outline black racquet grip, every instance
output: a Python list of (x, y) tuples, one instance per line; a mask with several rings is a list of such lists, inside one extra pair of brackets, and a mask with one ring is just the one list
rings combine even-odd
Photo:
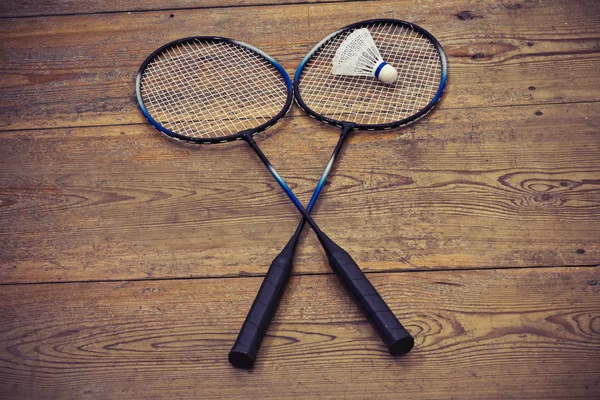
[(294, 250), (297, 239), (295, 234), (282, 251), (273, 261), (269, 269), (238, 335), (237, 339), (228, 355), (229, 362), (236, 368), (249, 369), (253, 367), (258, 350), (277, 308), (292, 271)]
[(391, 355), (395, 356), (408, 353), (414, 347), (414, 339), (410, 334), (401, 324), (362, 271), (348, 253), (336, 244), (321, 231), (318, 237), (327, 254), (330, 266), (339, 277), (354, 299), (359, 305), (386, 345)]

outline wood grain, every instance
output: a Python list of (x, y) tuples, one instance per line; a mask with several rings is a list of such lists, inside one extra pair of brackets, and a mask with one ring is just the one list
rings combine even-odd
[(590, 285), (589, 280), (600, 280), (598, 267), (382, 274), (369, 274), (371, 280), (416, 339), (416, 348), (406, 356), (392, 359), (333, 275), (294, 277), (251, 373), (231, 368), (225, 358), (260, 282), (259, 278), (0, 286), (0, 397), (13, 399), (158, 398), (168, 393), (170, 398), (295, 398), (398, 399), (398, 394), (415, 399), (495, 399), (499, 398), (588, 399), (600, 397), (600, 285)]
[[(600, 120), (596, 103), (454, 110), (439, 109), (408, 129), (387, 133), (355, 133), (343, 153), (314, 215), (321, 226), (368, 271), (575, 265), (600, 264), (600, 170), (598, 165)], [(236, 276), (262, 274), (296, 228), (298, 213), (245, 143), (201, 146), (183, 145), (164, 138), (147, 125), (3, 132), (0, 136), (0, 236), (4, 244), (0, 249), (0, 279), (4, 282), (27, 282), (217, 276)], [(258, 138), (259, 144), (302, 201), (307, 202), (337, 139), (338, 132), (298, 113)], [(327, 273), (330, 269), (314, 235), (307, 231), (296, 258), (297, 273)]]
[(116, 1), (104, 0), (88, 1), (66, 0), (13, 0), (9, 2), (0, 2), (0, 17), (15, 17), (94, 13), (104, 13), (159, 10), (180, 10), (184, 12), (188, 9), (234, 7), (245, 7), (267, 5), (281, 5), (303, 3), (333, 2), (342, 0), (200, 0), (170, 0), (166, 2), (162, 0), (122, 0)]
[[(593, 1), (572, 2), (564, 0), (538, 2), (510, 0), (499, 2), (473, 2), (465, 0), (453, 0), (434, 6), (414, 0), (400, 3), (394, 1), (207, 9), (12, 19), (0, 20), (0, 60), (0, 119), (3, 129), (25, 129), (47, 127), (84, 126), (142, 122), (133, 95), (133, 77), (144, 58), (157, 47), (171, 40), (192, 35), (221, 35), (238, 39), (258, 47), (276, 57), (290, 73), (312, 46), (336, 28), (360, 20), (377, 17), (396, 17), (417, 23), (430, 30), (441, 42), (449, 56), (450, 80), (445, 107), (451, 108), (593, 101), (600, 101), (600, 93), (592, 83), (600, 81), (599, 56), (599, 28), (596, 17), (600, 12), (600, 3)], [(252, 21), (252, 30), (247, 24), (239, 21)]]
[[(600, 399), (600, 117), (597, 112), (600, 99), (600, 1), (487, 0), (326, 2), (289, 0), (123, 1), (17, 0), (0, 3), (0, 334), (0, 399), (201, 399), (224, 398), (275, 399)], [(351, 253), (417, 341), (414, 352), (393, 360), (330, 270), (312, 232), (305, 232), (296, 259), (295, 272), (252, 372), (234, 370), (225, 359), (270, 262), (294, 231), (299, 215), (244, 143), (202, 147), (177, 144), (160, 136), (144, 122), (134, 99), (133, 77), (143, 59), (155, 48), (173, 39), (195, 35), (220, 35), (245, 41), (276, 57), (290, 73), (314, 44), (339, 26), (373, 17), (391, 17), (415, 22), (433, 32), (449, 55), (450, 86), (438, 108), (419, 124), (389, 133), (362, 133), (351, 136), (314, 215), (322, 228)], [(276, 127), (258, 137), (259, 144), (303, 202), (307, 202), (339, 134), (295, 110)]]

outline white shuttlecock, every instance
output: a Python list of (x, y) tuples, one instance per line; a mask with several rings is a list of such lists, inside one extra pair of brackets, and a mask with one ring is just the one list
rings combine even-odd
[(372, 76), (377, 78), (385, 84), (391, 84), (395, 82), (397, 78), (397, 72), (395, 68), (383, 61), (383, 59), (371, 35), (370, 31), (366, 28), (362, 28), (354, 31), (344, 40), (337, 50), (333, 60), (332, 74), (337, 75), (366, 76)]

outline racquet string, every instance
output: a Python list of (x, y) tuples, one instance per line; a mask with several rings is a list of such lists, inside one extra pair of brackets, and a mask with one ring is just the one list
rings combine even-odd
[(373, 77), (333, 75), (331, 71), (333, 58), (340, 45), (350, 33), (359, 28), (344, 31), (330, 39), (309, 59), (302, 72), (298, 87), (300, 96), (306, 105), (315, 113), (334, 120), (367, 125), (392, 123), (411, 117), (423, 109), (434, 99), (442, 81), (443, 66), (441, 56), (433, 42), (421, 33), (407, 25), (378, 22), (359, 27), (368, 28), (384, 60), (398, 70), (398, 81), (391, 85), (385, 85)]
[(196, 40), (177, 44), (162, 51), (149, 62), (141, 78), (141, 97), (148, 112), (158, 123), (172, 132), (191, 138), (218, 138), (236, 134), (244, 130), (255, 128), (271, 120), (281, 112), (285, 105), (288, 95), (288, 88), (279, 71), (268, 61), (250, 50), (228, 42)]

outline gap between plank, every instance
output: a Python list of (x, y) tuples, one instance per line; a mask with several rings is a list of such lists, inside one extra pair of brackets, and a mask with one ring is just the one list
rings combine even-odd
[[(266, 274), (246, 275), (214, 276), (184, 277), (145, 278), (127, 279), (108, 279), (86, 280), (55, 281), (41, 282), (28, 282), (0, 283), (0, 287), (7, 286), (45, 285), (68, 284), (108, 283), (123, 282), (149, 282), (172, 281), (205, 280), (236, 279), (263, 279)], [(366, 275), (387, 274), (410, 273), (432, 273), (443, 272), (458, 273), (466, 271), (487, 271), (510, 270), (536, 269), (575, 268), (600, 268), (599, 264), (584, 264), (580, 265), (539, 266), (528, 266), (484, 267), (454, 268), (408, 269), (364, 272)], [(293, 277), (302, 276), (323, 276), (334, 275), (333, 271), (324, 273), (292, 273)]]
[[(498, 108), (543, 106), (552, 105), (591, 104), (589, 105), (600, 103), (600, 100), (585, 100), (583, 101), (557, 102), (535, 103), (529, 103), (506, 105), (470, 106), (472, 107), (436, 107), (432, 112), (451, 110), (468, 110), (487, 109)], [(78, 129), (103, 128), (125, 126), (139, 126), (148, 125), (148, 122), (132, 122), (128, 123), (110, 124), (86, 125), (76, 125), (68, 126), (46, 127), (26, 128), (8, 129), (0, 129), (0, 134), (7, 133), (34, 131), (48, 131), (66, 129)], [(300, 115), (295, 116), (288, 114), (281, 118), (282, 120), (286, 120), (294, 118), (301, 118), (310, 117), (304, 113)]]
[(41, 14), (35, 15), (13, 16), (0, 17), (0, 21), (10, 19), (44, 18), (49, 17), (60, 17), (83, 16), (121, 14), (143, 13), (150, 12), (188, 11), (199, 10), (238, 8), (287, 6), (331, 4), (340, 3), (374, 3), (380, 0), (371, 0), (367, 1), (361, 0), (345, 0), (343, 1), (324, 1), (315, 3), (310, 1), (299, 1), (291, 3), (276, 3), (254, 4), (236, 4), (221, 6), (191, 7), (169, 8), (161, 8), (137, 10), (133, 9), (131, 10), (109, 11), (89, 12), (54, 14)]

